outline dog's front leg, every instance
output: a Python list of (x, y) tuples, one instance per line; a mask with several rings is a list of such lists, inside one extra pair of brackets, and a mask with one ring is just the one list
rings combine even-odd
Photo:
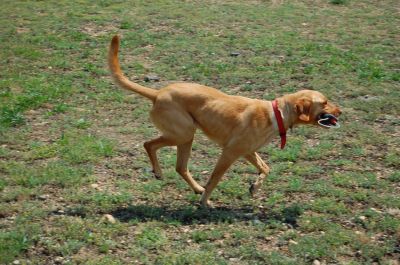
[(238, 159), (240, 155), (238, 155), (234, 152), (228, 151), (226, 148), (222, 153), (205, 187), (205, 191), (204, 191), (201, 199), (201, 203), (203, 207), (211, 207), (211, 203), (209, 200), (210, 195), (221, 179), (223, 175), (226, 171), (232, 164), (234, 162)]
[(252, 196), (254, 196), (257, 191), (258, 191), (267, 175), (269, 174), (270, 170), (270, 169), (266, 164), (256, 152), (253, 153), (244, 157), (259, 170), (259, 175), (255, 182), (250, 186), (249, 190)]

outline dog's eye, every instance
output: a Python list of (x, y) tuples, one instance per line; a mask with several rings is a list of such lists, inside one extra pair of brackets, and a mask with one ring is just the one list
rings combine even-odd
[(323, 104), (325, 105), (329, 102), (326, 101), (324, 101)]

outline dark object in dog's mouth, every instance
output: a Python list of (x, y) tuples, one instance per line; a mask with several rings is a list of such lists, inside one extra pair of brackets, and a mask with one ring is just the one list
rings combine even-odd
[(318, 124), (324, 127), (331, 128), (339, 128), (340, 126), (340, 124), (338, 122), (338, 118), (331, 114), (325, 113), (324, 113), (319, 116)]

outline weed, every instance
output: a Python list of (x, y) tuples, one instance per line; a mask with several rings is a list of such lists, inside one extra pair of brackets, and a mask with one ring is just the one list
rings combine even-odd
[(341, 202), (336, 202), (334, 199), (327, 197), (324, 198), (320, 198), (316, 199), (312, 206), (311, 206), (314, 211), (322, 213), (329, 213), (337, 215), (349, 212), (345, 205)]
[(81, 135), (73, 133), (71, 134), (64, 134), (58, 142), (60, 146), (60, 154), (63, 159), (72, 163), (77, 164), (88, 162), (96, 161), (99, 157), (110, 156), (113, 154), (113, 147), (112, 142), (106, 139), (98, 139), (94, 136), (90, 134), (85, 135)]
[(24, 233), (17, 231), (10, 231), (6, 232), (4, 231), (0, 232), (0, 262), (5, 264), (10, 262), (14, 260), (15, 257), (19, 255), (23, 252), (26, 251), (30, 244), (28, 239), (26, 235)]
[(32, 167), (19, 164), (12, 168), (9, 173), (13, 178), (13, 182), (19, 185), (27, 187), (33, 187), (51, 184), (54, 185), (58, 185), (61, 187), (75, 186), (83, 183), (87, 181), (91, 171), (88, 167), (84, 166), (80, 167), (71, 167), (67, 164), (60, 161), (61, 162), (52, 162), (44, 166)]
[(157, 249), (163, 246), (167, 241), (167, 239), (165, 235), (159, 228), (155, 227), (156, 228), (150, 227), (145, 227), (138, 236), (137, 239), (138, 245), (146, 249)]
[(389, 181), (394, 182), (400, 182), (400, 171), (395, 171), (397, 172), (392, 173), (388, 178)]

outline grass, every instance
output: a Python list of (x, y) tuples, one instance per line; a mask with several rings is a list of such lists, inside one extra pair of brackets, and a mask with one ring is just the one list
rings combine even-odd
[[(207, 2), (185, 1), (101, 1), (3, 1), (0, 13), (0, 61), (0, 264), (8, 264), (19, 259), (20, 263), (43, 264), (58, 262), (68, 264), (309, 264), (317, 259), (323, 264), (395, 264), (399, 260), (400, 228), (399, 172), (400, 80), (397, 57), (399, 19), (395, 1), (315, 1), (310, 5), (303, 1), (215, 1)], [(166, 178), (154, 180), (142, 143), (158, 134), (148, 119), (149, 103), (136, 95), (130, 95), (112, 85), (106, 66), (106, 50), (111, 37), (117, 33), (122, 35), (121, 64), (130, 78), (142, 84), (146, 74), (157, 74), (161, 82), (144, 84), (158, 88), (172, 80), (196, 82), (215, 87), (228, 93), (268, 100), (304, 88), (318, 89), (343, 108), (342, 128), (337, 131), (300, 127), (290, 132), (286, 149), (279, 150), (279, 139), (259, 151), (272, 169), (257, 197), (253, 198), (248, 193), (249, 183), (255, 179), (256, 169), (242, 161), (235, 163), (211, 197), (217, 208), (208, 210), (198, 208), (199, 195), (194, 195), (175, 171), (175, 149), (164, 148), (159, 155)], [(196, 179), (204, 184), (221, 151), (200, 133), (196, 137), (189, 167)], [(116, 222), (106, 221), (104, 214), (111, 214)], [(231, 56), (231, 52), (240, 52), (239, 56)]]

